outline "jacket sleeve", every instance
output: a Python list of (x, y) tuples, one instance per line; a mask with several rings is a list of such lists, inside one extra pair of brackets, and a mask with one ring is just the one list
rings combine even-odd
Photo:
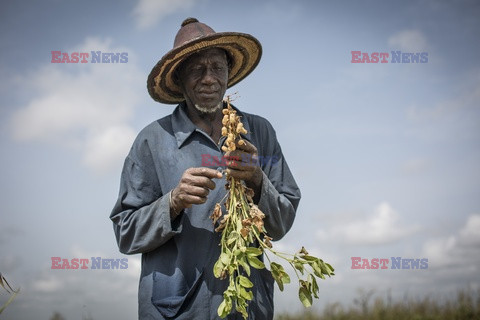
[[(157, 176), (154, 172), (148, 172), (132, 159), (130, 154), (125, 161), (124, 167), (122, 171), (120, 189), (118, 199), (110, 215), (120, 252), (127, 254), (144, 253), (155, 249), (163, 244), (175, 235), (181, 231), (181, 225), (171, 225), (169, 200), (170, 191), (163, 195), (158, 181)], [(145, 166), (150, 168), (154, 167)]]
[(263, 136), (260, 148), (259, 157), (260, 164), (263, 172), (263, 179), (258, 206), (265, 215), (264, 221), (267, 234), (275, 240), (281, 239), (290, 229), (294, 221), (301, 196), (300, 190), (296, 183), (284, 157), (279, 143), (278, 143), (274, 129), (268, 121), (264, 120), (265, 122), (262, 126), (266, 132)]

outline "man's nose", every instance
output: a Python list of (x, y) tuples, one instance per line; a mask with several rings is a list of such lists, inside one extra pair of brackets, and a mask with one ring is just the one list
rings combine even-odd
[(211, 84), (215, 82), (216, 80), (215, 73), (214, 73), (212, 68), (208, 67), (206, 67), (201, 80), (204, 83)]

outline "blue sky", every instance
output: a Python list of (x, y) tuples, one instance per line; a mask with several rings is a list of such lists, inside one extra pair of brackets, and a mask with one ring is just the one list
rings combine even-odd
[[(314, 303), (314, 309), (336, 301), (349, 306), (360, 290), (375, 289), (375, 296), (384, 297), (390, 289), (394, 298), (432, 296), (444, 299), (460, 288), (479, 289), (480, 241), (480, 65), (478, 61), (480, 26), (480, 5), (475, 1), (406, 1), (389, 3), (382, 1), (271, 1), (159, 0), (84, 2), (48, 1), (3, 1), (0, 5), (0, 144), (3, 153), (0, 159), (0, 272), (22, 292), (4, 313), (10, 319), (46, 319), (58, 310), (69, 319), (90, 316), (96, 319), (135, 319), (137, 285), (140, 263), (139, 256), (128, 256), (128, 270), (51, 270), (51, 257), (76, 258), (120, 258), (108, 216), (117, 196), (121, 166), (136, 133), (149, 123), (170, 113), (174, 108), (154, 102), (146, 92), (146, 78), (152, 67), (173, 46), (173, 39), (183, 19), (192, 15), (218, 31), (236, 31), (254, 34), (263, 44), (263, 59), (251, 75), (226, 93), (238, 92), (237, 107), (266, 117), (274, 126), (288, 162), (304, 194), (291, 232), (275, 245), (282, 250), (295, 251), (302, 246), (336, 266), (337, 276), (321, 283), (321, 300)], [(128, 64), (51, 64), (53, 50), (65, 52), (83, 51), (128, 52)], [(427, 270), (351, 270), (351, 256), (369, 258), (429, 258)], [(428, 52), (427, 64), (352, 64), (351, 51), (369, 52)], [(296, 300), (296, 284), (291, 284), (284, 293), (276, 292), (277, 311), (300, 310), (301, 306)], [(9, 298), (2, 292), (0, 305)]]

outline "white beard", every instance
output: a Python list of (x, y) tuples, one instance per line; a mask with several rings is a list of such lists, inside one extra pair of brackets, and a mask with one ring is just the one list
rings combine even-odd
[(202, 113), (205, 113), (210, 114), (214, 113), (219, 110), (219, 109), (223, 107), (223, 102), (221, 101), (218, 105), (212, 108), (204, 107), (197, 104), (195, 104), (195, 108)]

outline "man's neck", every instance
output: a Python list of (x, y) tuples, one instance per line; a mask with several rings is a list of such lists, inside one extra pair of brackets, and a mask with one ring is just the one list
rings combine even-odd
[(199, 128), (205, 132), (216, 141), (219, 139), (222, 125), (221, 120), (223, 116), (222, 112), (222, 108), (218, 108), (215, 112), (211, 113), (202, 112), (192, 105), (188, 103), (186, 108), (187, 114), (191, 121)]

